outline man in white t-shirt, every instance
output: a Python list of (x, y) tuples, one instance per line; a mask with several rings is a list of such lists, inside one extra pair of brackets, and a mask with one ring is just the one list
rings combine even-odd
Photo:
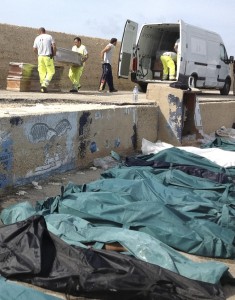
[(102, 67), (102, 73), (100, 81), (99, 90), (101, 92), (105, 89), (106, 83), (107, 82), (109, 88), (109, 92), (116, 92), (118, 91), (114, 88), (112, 70), (112, 60), (113, 52), (117, 43), (117, 39), (116, 38), (112, 38), (110, 41), (110, 43), (101, 51)]
[(69, 74), (68, 75), (72, 83), (72, 89), (69, 91), (72, 93), (77, 93), (78, 91), (81, 87), (80, 83), (80, 79), (84, 70), (85, 62), (88, 58), (88, 52), (86, 47), (82, 44), (81, 43), (81, 38), (79, 37), (75, 37), (74, 40), (74, 46), (72, 47), (72, 51), (78, 52), (82, 57), (81, 59), (83, 63), (82, 64), (81, 66), (71, 66), (69, 70)]
[(34, 42), (33, 47), (34, 52), (38, 55), (38, 69), (41, 87), (41, 92), (43, 93), (47, 92), (47, 88), (55, 72), (55, 70), (53, 56), (56, 55), (56, 46), (55, 41), (51, 35), (47, 34), (45, 28), (41, 27), (40, 29), (39, 27), (39, 35), (35, 38)]

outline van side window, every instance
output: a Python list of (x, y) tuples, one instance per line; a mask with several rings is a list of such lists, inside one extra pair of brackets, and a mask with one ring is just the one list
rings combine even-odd
[(220, 44), (220, 59), (224, 61), (228, 61), (228, 58), (226, 50), (224, 46), (225, 45)]

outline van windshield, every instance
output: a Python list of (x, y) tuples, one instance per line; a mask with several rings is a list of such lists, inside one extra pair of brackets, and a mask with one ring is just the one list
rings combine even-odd
[(228, 62), (228, 56), (225, 48), (223, 44), (220, 44), (220, 59), (226, 62), (227, 60)]

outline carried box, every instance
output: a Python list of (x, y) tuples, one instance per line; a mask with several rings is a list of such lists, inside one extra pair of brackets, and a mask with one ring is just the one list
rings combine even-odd
[(58, 47), (56, 53), (56, 54), (54, 57), (54, 61), (60, 63), (68, 65), (80, 66), (83, 64), (82, 59), (82, 55), (77, 52), (67, 49)]

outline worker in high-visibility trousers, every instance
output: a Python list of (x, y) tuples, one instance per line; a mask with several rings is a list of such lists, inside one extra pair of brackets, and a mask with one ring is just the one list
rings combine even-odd
[(42, 94), (47, 92), (47, 88), (52, 78), (55, 73), (55, 69), (53, 57), (56, 53), (56, 45), (54, 40), (52, 36), (46, 33), (46, 32), (45, 28), (41, 27), (40, 29), (39, 27), (39, 34), (35, 39), (33, 47), (34, 52), (38, 55), (38, 70), (40, 81), (41, 86), (41, 90)]
[(168, 52), (164, 52), (160, 57), (163, 67), (163, 75), (162, 80), (176, 80), (176, 69), (175, 64), (177, 61), (177, 54), (174, 52), (170, 52), (170, 51)]
[(81, 87), (80, 81), (85, 65), (85, 61), (87, 61), (88, 57), (88, 52), (86, 46), (81, 43), (81, 38), (79, 37), (75, 37), (74, 40), (74, 46), (72, 47), (72, 51), (79, 53), (81, 56), (81, 60), (82, 64), (79, 66), (72, 66), (70, 67), (68, 76), (70, 80), (72, 83), (72, 87), (70, 90), (71, 93), (77, 93), (78, 91)]

